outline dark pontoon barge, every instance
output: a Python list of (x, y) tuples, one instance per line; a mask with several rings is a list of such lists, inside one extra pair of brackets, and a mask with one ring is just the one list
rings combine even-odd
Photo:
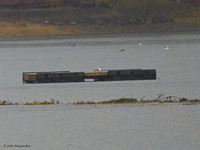
[(106, 70), (90, 72), (78, 72), (62, 71), (42, 72), (24, 72), (22, 73), (22, 77), (23, 83), (52, 83), (71, 82), (84, 82), (88, 80), (99, 81), (113, 81), (132, 80), (155, 80), (156, 78), (156, 70), (154, 69), (121, 69), (119, 70)]

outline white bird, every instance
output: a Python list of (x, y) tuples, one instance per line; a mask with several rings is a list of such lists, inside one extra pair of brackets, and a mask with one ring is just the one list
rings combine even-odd
[(137, 45), (142, 46), (142, 42), (141, 42)]
[(167, 46), (164, 47), (165, 50), (169, 50), (169, 47)]
[(98, 67), (98, 68), (93, 71), (101, 71), (102, 70), (101, 67)]

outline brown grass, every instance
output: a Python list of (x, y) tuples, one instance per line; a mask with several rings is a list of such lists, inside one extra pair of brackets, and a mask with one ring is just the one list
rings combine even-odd
[(59, 104), (59, 101), (51, 100), (52, 101), (48, 101), (36, 102), (38, 101), (23, 103), (15, 103), (3, 100), (3, 101), (0, 102), (0, 105), (52, 105)]
[(25, 21), (17, 22), (11, 22), (1, 21), (0, 24), (0, 36), (27, 36), (44, 35), (48, 35), (65, 34), (76, 34), (80, 32), (75, 26), (66, 26), (68, 25), (62, 26), (45, 25), (41, 24), (30, 24), (30, 23)]
[[(163, 95), (159, 95), (158, 97), (152, 100), (144, 100), (143, 98), (139, 100), (138, 100), (134, 98), (125, 98), (117, 99), (106, 101), (93, 102), (89, 101), (83, 102), (85, 101), (78, 101), (74, 103), (69, 103), (67, 104), (78, 105), (103, 105), (120, 104), (145, 104), (150, 103), (155, 104), (155, 103), (159, 104), (168, 103), (179, 103), (185, 105), (189, 105), (194, 104), (192, 105), (199, 104), (200, 104), (200, 99), (194, 99), (180, 98), (173, 96), (163, 97)], [(0, 105), (54, 105), (59, 104), (59, 103), (58, 99), (57, 101), (53, 100), (49, 101), (36, 102), (38, 101), (23, 103), (15, 103), (3, 100), (4, 101), (0, 101)]]
[(189, 105), (190, 104), (198, 104), (200, 103), (200, 99), (194, 99), (180, 98), (173, 96), (169, 96), (167, 97), (163, 97), (165, 98), (159, 97), (153, 100), (142, 100), (144, 99), (139, 100), (132, 98), (126, 98), (116, 99), (108, 101), (92, 102), (89, 101), (85, 102), (81, 101), (81, 102), (79, 101), (75, 103), (73, 103), (71, 104), (78, 105), (83, 105), (87, 104), (91, 105), (108, 104), (137, 104), (154, 103), (180, 103)]
[(43, 102), (34, 102), (28, 103), (28, 102), (23, 105), (50, 105), (55, 103), (45, 101)]
[(196, 24), (200, 24), (200, 15), (199, 10), (192, 8), (190, 8), (187, 12), (178, 14), (173, 18), (176, 23), (181, 23)]

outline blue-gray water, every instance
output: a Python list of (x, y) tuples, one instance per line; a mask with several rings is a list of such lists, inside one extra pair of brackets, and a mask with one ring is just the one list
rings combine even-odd
[[(166, 104), (154, 105), (148, 104), (142, 105), (136, 104), (127, 104), (125, 105), (107, 105), (89, 106), (85, 105), (81, 106), (64, 105), (42, 106), (2, 106), (0, 109), (0, 149), (3, 150), (11, 149), (40, 150), (92, 150), (103, 150), (107, 149), (112, 150), (133, 150), (131, 149), (143, 150), (199, 150), (200, 144), (199, 140), (200, 136), (200, 116), (199, 105)], [(29, 145), (29, 148), (18, 148), (14, 145)], [(13, 145), (13, 148), (8, 148), (9, 145)]]
[[(116, 98), (127, 97), (153, 99), (160, 95), (194, 98), (200, 98), (200, 94), (199, 90), (200, 84), (200, 58), (200, 36), (197, 34), (191, 34), (185, 35), (155, 35), (141, 36), (137, 35), (109, 36), (96, 36), (90, 37), (78, 36), (74, 36), (43, 38), (16, 38), (0, 39), (0, 99), (9, 100), (14, 102), (18, 101), (40, 101), (54, 99), (63, 102), (86, 101), (93, 101), (108, 100)], [(105, 69), (139, 69), (137, 68), (147, 69), (152, 68), (157, 70), (157, 80), (145, 81), (130, 81), (108, 82), (96, 82), (74, 83), (50, 84), (22, 84), (22, 72), (31, 71), (62, 71), (66, 70), (73, 71), (92, 71), (99, 66)], [(170, 49), (165, 51), (164, 47), (168, 45)], [(140, 41), (144, 44), (141, 46), (137, 45)], [(124, 52), (118, 51), (124, 47)]]
[[(200, 112), (199, 105), (167, 104), (136, 104), (114, 105), (86, 105), (80, 106), (68, 105), (62, 104), (65, 103), (79, 101), (91, 101), (110, 100), (115, 98), (128, 97), (152, 99), (160, 95), (195, 98), (200, 98), (200, 77), (200, 61), (199, 57), (200, 37), (198, 34), (180, 35), (149, 35), (145, 36), (133, 35), (114, 36), (110, 37), (106, 36), (100, 36), (86, 37), (80, 36), (24, 38), (0, 38), (0, 98), (14, 102), (40, 101), (53, 99), (58, 100), (62, 103), (58, 105), (38, 106), (0, 106), (0, 149), (5, 150), (11, 149), (40, 150), (103, 150), (107, 149), (112, 150), (130, 150), (134, 149), (141, 150), (199, 150), (200, 144), (199, 140), (200, 136)], [(78, 83), (44, 84), (22, 84), (22, 72), (27, 71), (56, 71), (60, 70), (81, 71), (91, 71), (101, 65), (102, 69), (153, 68), (157, 70), (157, 80), (145, 81), (90, 82)], [(167, 44), (170, 49), (168, 50), (163, 49)], [(125, 52), (118, 52), (124, 47)], [(137, 45), (142, 42), (142, 46)], [(19, 146), (28, 146), (24, 147), (19, 148)]]

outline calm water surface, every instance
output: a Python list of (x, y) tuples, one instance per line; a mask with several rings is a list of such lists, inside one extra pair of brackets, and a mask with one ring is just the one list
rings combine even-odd
[(134, 149), (141, 150), (199, 150), (200, 144), (199, 140), (200, 136), (200, 126), (199, 105), (166, 104), (156, 105), (148, 105), (150, 104), (140, 105), (130, 104), (128, 105), (122, 105), (80, 106), (63, 105), (45, 106), (3, 106), (0, 110), (0, 139), (0, 149), (19, 149), (15, 147), (13, 148), (8, 148), (7, 145), (31, 145), (27, 148), (21, 148), (20, 149), (33, 150), (53, 150), (57, 149), (62, 150), (103, 150), (107, 149), (112, 150), (130, 150)]
[[(72, 36), (56, 37), (0, 38), (0, 98), (14, 102), (40, 101), (53, 99), (58, 100), (62, 103), (81, 101), (94, 101), (107, 100), (124, 97), (128, 97), (152, 99), (162, 94), (180, 97), (200, 98), (200, 65), (200, 54), (199, 50), (200, 44), (200, 36), (197, 34), (180, 35), (151, 35), (145, 36), (135, 35), (109, 36)], [(200, 136), (200, 112), (199, 105), (165, 104), (156, 105), (150, 104), (107, 105), (91, 106), (86, 105), (78, 106), (61, 104), (50, 106), (2, 106), (0, 109), (0, 149), (55, 150), (107, 150), (131, 150), (135, 149), (140, 150), (199, 150), (200, 144), (199, 140)], [(58, 71), (62, 70), (79, 71), (91, 71), (100, 66), (104, 69), (125, 69), (140, 68), (144, 69), (153, 68), (157, 70), (157, 80), (143, 81), (92, 82), (78, 83), (44, 84), (22, 84), (22, 72), (29, 71)], [(25, 148), (18, 148), (14, 145), (23, 146), (29, 146)], [(167, 44), (170, 49), (168, 50), (163, 49)], [(140, 41), (144, 44), (141, 46), (137, 45)], [(124, 52), (118, 51), (124, 47)]]
[[(38, 100), (36, 101), (55, 99), (63, 102), (108, 100), (116, 98), (127, 97), (133, 97), (139, 99), (143, 97), (152, 99), (157, 97), (160, 94), (165, 94), (165, 96), (171, 96), (195, 98), (199, 98), (200, 94), (199, 90), (200, 84), (200, 58), (200, 36), (197, 34), (188, 34), (186, 35), (151, 35), (145, 36), (133, 35), (109, 36), (95, 36), (91, 37), (77, 36), (50, 37), (26, 38), (4, 38), (0, 39), (0, 99), (15, 101), (29, 101)], [(22, 72), (29, 71), (62, 71), (66, 70), (75, 71), (92, 71), (100, 65), (103, 69), (139, 69), (137, 68), (147, 69), (152, 68), (157, 70), (157, 80), (147, 81), (128, 81), (106, 82), (67, 83), (55, 84), (22, 84)], [(165, 51), (164, 47), (168, 45), (170, 49)], [(141, 46), (137, 45), (140, 41), (144, 44)], [(118, 51), (124, 47), (124, 52)]]

